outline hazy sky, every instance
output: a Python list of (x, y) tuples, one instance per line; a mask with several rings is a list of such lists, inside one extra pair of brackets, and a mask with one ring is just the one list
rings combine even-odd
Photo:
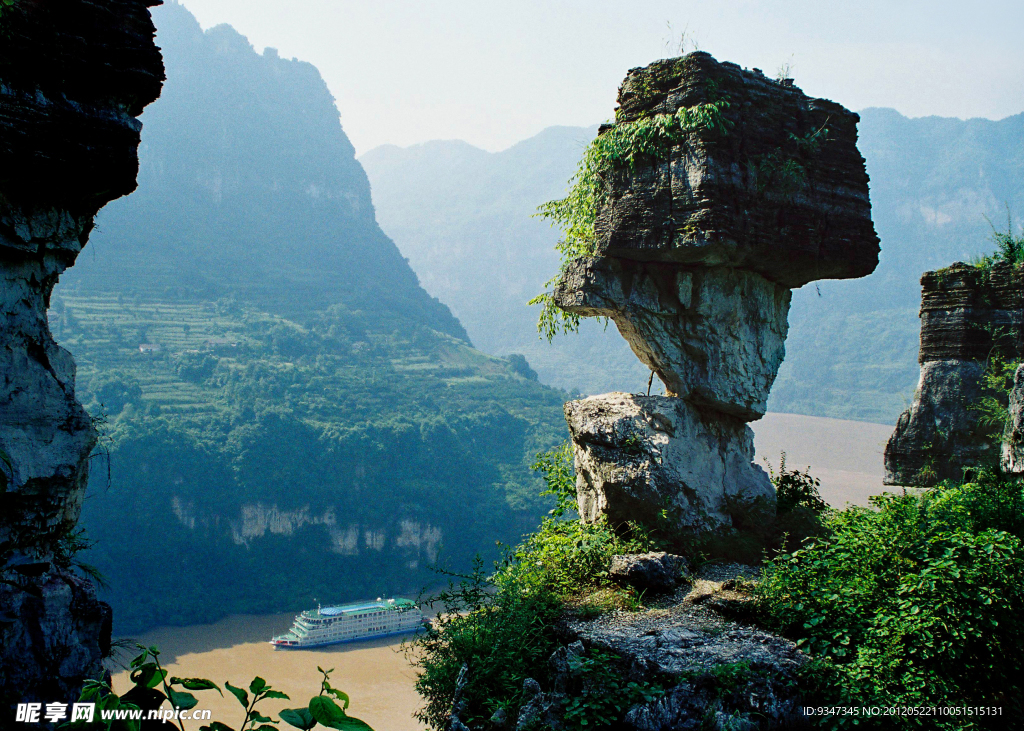
[(261, 52), (266, 45), (317, 66), (337, 101), (343, 124), (359, 154), (383, 143), (407, 145), (432, 139), (462, 139), (489, 150), (500, 150), (551, 125), (589, 125), (611, 117), (617, 88), (628, 69), (676, 54), (682, 32), (717, 58), (763, 69), (771, 77), (782, 64), (790, 63), (796, 83), (811, 95), (828, 97), (856, 110), (872, 106), (890, 106), (909, 116), (1003, 117), (1024, 111), (1024, 6), (1021, 0), (974, 1), (916, 0), (795, 0), (756, 2), (749, 0), (503, 0), (183, 0), (205, 28), (225, 22), (235, 26)]

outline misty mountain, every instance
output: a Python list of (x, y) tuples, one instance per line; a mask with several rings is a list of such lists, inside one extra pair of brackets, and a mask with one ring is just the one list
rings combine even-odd
[(88, 249), (57, 285), (49, 315), (54, 336), (77, 358), (77, 390), (103, 434), (80, 521), (96, 544), (87, 558), (108, 577), (117, 630), (130, 633), (155, 624), (195, 624), (233, 613), (277, 612), (416, 589), (437, 579), (429, 567), (438, 560), (458, 569), (478, 552), (494, 555), (496, 539), (513, 543), (548, 508), (530, 466), (536, 453), (562, 440), (564, 392), (541, 385), (523, 357), (495, 358), (473, 348), (456, 317), (422, 288), (408, 263), (376, 223), (367, 179), (342, 129), (334, 102), (314, 66), (260, 53), (228, 25), (204, 31), (184, 7), (172, 2), (153, 11), (168, 73), (163, 95), (144, 112), (138, 191), (102, 210)]
[(380, 224), (398, 243), (427, 290), (450, 306), (478, 348), (493, 354), (523, 353), (545, 383), (592, 393), (614, 390), (639, 390), (646, 385), (650, 373), (617, 335), (614, 325), (585, 320), (578, 335), (558, 339), (552, 345), (537, 339), (537, 308), (527, 307), (525, 302), (543, 290), (543, 283), (557, 271), (560, 257), (553, 247), (558, 233), (546, 222), (533, 217), (538, 204), (563, 195), (583, 151), (596, 132), (595, 128), (553, 127), (500, 153), (489, 153), (460, 141), (436, 141), (405, 148), (388, 145), (373, 149), (359, 159), (370, 176)]
[[(910, 400), (917, 378), (919, 278), (922, 273), (992, 248), (988, 219), (1005, 230), (1006, 206), (1020, 217), (1024, 214), (1024, 114), (1001, 120), (909, 119), (890, 109), (868, 109), (861, 114), (860, 143), (870, 177), (874, 220), (883, 245), (877, 272), (861, 280), (812, 283), (794, 293), (787, 353), (769, 403), (770, 410), (891, 423)], [(408, 257), (428, 292), (449, 305), (478, 346), (490, 353), (524, 352), (545, 382), (590, 393), (618, 390), (635, 391), (646, 386), (647, 373), (612, 327), (605, 331), (597, 322), (587, 322), (578, 336), (559, 337), (550, 345), (536, 338), (536, 311), (525, 304), (558, 269), (557, 232), (530, 216), (540, 203), (562, 196), (582, 151), (597, 129), (553, 127), (500, 153), (488, 153), (457, 141), (432, 142), (405, 148), (382, 146), (360, 157), (370, 178), (380, 223)]]

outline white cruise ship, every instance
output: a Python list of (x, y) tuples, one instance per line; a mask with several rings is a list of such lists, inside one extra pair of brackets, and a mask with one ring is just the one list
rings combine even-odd
[(423, 627), (423, 613), (414, 602), (406, 599), (391, 599), (383, 600), (378, 598), (375, 602), (356, 603), (305, 611), (296, 617), (293, 627), (287, 633), (273, 638), (270, 643), (278, 648), (307, 648), (411, 632)]

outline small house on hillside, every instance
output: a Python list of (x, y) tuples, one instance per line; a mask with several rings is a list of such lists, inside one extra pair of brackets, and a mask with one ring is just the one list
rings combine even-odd
[(144, 343), (139, 345), (139, 351), (144, 354), (160, 352), (162, 349), (162, 345), (155, 343)]

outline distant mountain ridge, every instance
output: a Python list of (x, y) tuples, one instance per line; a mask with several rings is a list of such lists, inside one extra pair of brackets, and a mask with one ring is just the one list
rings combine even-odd
[[(1024, 216), (1024, 114), (998, 121), (931, 118), (909, 119), (890, 109), (867, 109), (861, 113), (859, 144), (870, 174), (873, 217), (883, 245), (877, 272), (861, 280), (818, 282), (794, 292), (786, 356), (768, 406), (775, 411), (892, 423), (911, 397), (916, 380), (918, 280), (922, 273), (991, 248), (989, 223), (1005, 226), (1006, 204), (1019, 220)], [(433, 142), (407, 148), (381, 147), (360, 156), (372, 183), (380, 225), (394, 237), (429, 291), (451, 307), (478, 346), (490, 353), (524, 352), (545, 382), (590, 393), (645, 388), (647, 375), (615, 332), (602, 332), (599, 323), (586, 323), (581, 335), (557, 339), (552, 345), (537, 340), (534, 325), (537, 313), (524, 304), (557, 269), (556, 232), (530, 216), (541, 202), (562, 196), (582, 151), (597, 129), (554, 127), (499, 153), (487, 153), (460, 142)]]
[(536, 330), (537, 309), (527, 307), (525, 302), (543, 290), (543, 282), (557, 271), (559, 258), (553, 247), (558, 233), (546, 222), (533, 217), (539, 203), (562, 196), (586, 145), (597, 132), (594, 128), (553, 127), (500, 153), (488, 153), (461, 141), (434, 141), (406, 148), (382, 145), (359, 158), (369, 175), (381, 225), (393, 236), (427, 290), (451, 307), (478, 347), (490, 353), (523, 353), (545, 382), (583, 391), (638, 390), (646, 385), (649, 373), (610, 326), (610, 333), (597, 321), (585, 321), (578, 335), (558, 340), (553, 346), (538, 340)]

